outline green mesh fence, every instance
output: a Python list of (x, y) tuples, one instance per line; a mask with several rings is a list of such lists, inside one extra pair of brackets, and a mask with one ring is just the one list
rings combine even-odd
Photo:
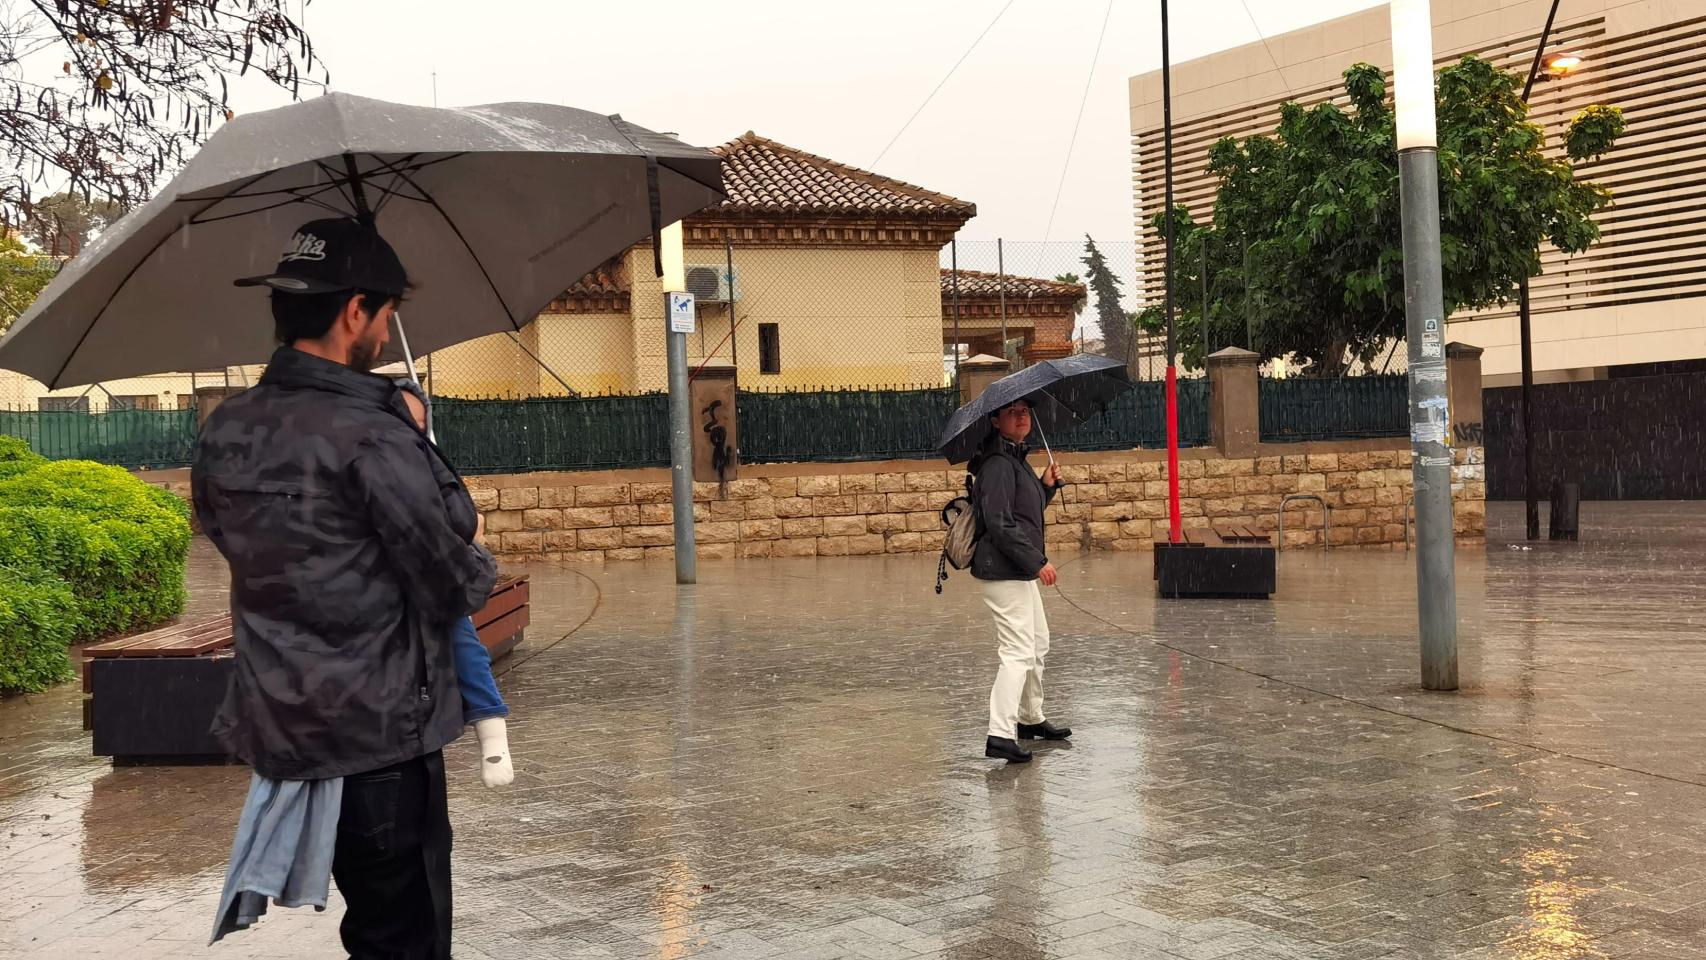
[(1258, 385), (1260, 438), (1262, 442), (1293, 442), (1406, 436), (1409, 432), (1408, 379), (1405, 375), (1373, 375), (1324, 379), (1294, 378), (1275, 379), (1263, 378)]
[(669, 460), (668, 397), (662, 392), (635, 395), (513, 400), (463, 400), (440, 397), (434, 401), (434, 429), (439, 444), (450, 461), (467, 474), (668, 466)]
[(131, 468), (157, 469), (188, 466), (191, 461), (196, 433), (196, 410), (117, 410), (100, 413), (76, 411), (28, 411), (0, 410), (0, 434), (23, 438), (36, 452), (51, 459), (82, 459)]
[[(1054, 449), (1082, 452), (1166, 447), (1164, 383), (1156, 381), (1143, 381), (1135, 384), (1100, 413), (1072, 429), (1047, 438)], [(1209, 381), (1204, 378), (1178, 381), (1179, 439), (1183, 447), (1206, 446), (1210, 441), (1209, 412)]]
[(790, 392), (740, 392), (736, 398), (742, 462), (844, 461), (931, 458), (946, 420), (957, 407), (958, 392), (953, 388), (927, 388), (911, 390), (865, 390)]

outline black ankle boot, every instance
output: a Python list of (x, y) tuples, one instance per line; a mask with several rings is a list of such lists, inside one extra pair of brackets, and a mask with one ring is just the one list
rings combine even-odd
[(1036, 724), (1029, 724), (1021, 723), (1017, 725), (1018, 738), (1024, 740), (1039, 739), (1049, 741), (1057, 741), (1069, 739), (1073, 731), (1068, 727), (1055, 725), (1046, 721)]
[(1010, 763), (1026, 763), (1032, 759), (1032, 754), (1020, 746), (1012, 739), (989, 736), (986, 741), (985, 757), (996, 759), (1003, 759)]

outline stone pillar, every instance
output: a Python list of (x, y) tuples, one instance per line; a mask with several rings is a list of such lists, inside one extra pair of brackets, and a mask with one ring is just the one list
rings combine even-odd
[[(689, 393), (693, 422), (692, 445), (693, 478), (695, 482), (710, 483), (731, 481), (738, 478), (738, 427), (736, 413), (736, 367), (724, 364), (705, 364), (691, 381)], [(720, 472), (718, 468), (719, 446), (724, 460)]]
[(1237, 347), (1228, 347), (1213, 354), (1206, 360), (1211, 387), (1210, 420), (1212, 441), (1225, 458), (1255, 457), (1260, 439), (1258, 381), (1259, 354)]
[(960, 366), (960, 388), (962, 405), (969, 403), (978, 397), (990, 385), (1008, 374), (1011, 365), (1005, 359), (985, 354), (980, 354), (962, 362)]
[(1448, 441), (1454, 447), (1484, 447), (1483, 402), (1481, 363), (1482, 348), (1459, 342), (1446, 344), (1449, 428)]
[(198, 429), (223, 400), (236, 395), (246, 388), (239, 386), (198, 386), (194, 392), (197, 412), (197, 423)]

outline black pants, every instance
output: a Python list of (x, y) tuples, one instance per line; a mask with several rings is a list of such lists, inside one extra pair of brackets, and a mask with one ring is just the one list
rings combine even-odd
[(452, 835), (448, 815), (443, 755), (436, 753), (345, 779), (332, 874), (348, 908), (339, 931), (345, 948), (354, 960), (447, 960), (451, 955), (451, 916), (450, 862)]

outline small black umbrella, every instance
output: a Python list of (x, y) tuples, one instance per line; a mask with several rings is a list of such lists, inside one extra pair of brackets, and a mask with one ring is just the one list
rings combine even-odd
[(1071, 427), (1094, 415), (1131, 386), (1125, 363), (1107, 358), (1083, 354), (1039, 362), (992, 384), (976, 399), (960, 408), (950, 417), (937, 448), (952, 465), (966, 461), (976, 454), (991, 432), (990, 415), (1019, 400), (1030, 400), (1033, 410), (1033, 426), (1041, 433), (1046, 447), (1048, 431)]

